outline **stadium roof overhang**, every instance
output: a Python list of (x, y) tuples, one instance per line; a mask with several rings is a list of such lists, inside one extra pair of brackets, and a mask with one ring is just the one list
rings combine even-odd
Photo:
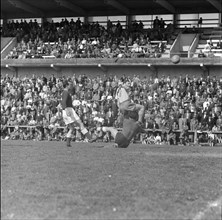
[(221, 12), (222, 8), (222, 0), (152, 0), (36, 0), (1, 0), (1, 19), (23, 18), (54, 17), (78, 17), (101, 16), (129, 15), (173, 14), (178, 14), (183, 13), (187, 14), (192, 13), (216, 13)]

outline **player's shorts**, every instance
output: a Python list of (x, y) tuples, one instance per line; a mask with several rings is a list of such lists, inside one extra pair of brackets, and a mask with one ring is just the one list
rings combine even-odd
[(130, 143), (130, 142), (121, 132), (117, 132), (115, 139), (115, 144), (116, 142), (118, 144), (118, 148), (127, 148)]
[[(62, 115), (63, 113), (63, 119), (66, 125), (76, 122), (76, 121), (81, 119), (79, 117), (73, 108), (71, 107), (67, 107), (64, 111), (63, 109)], [(69, 117), (66, 113), (67, 109), (69, 113)]]
[(119, 107), (120, 111), (124, 112), (125, 111), (136, 111), (136, 104), (131, 102), (128, 100), (126, 101), (125, 101), (119, 104)]

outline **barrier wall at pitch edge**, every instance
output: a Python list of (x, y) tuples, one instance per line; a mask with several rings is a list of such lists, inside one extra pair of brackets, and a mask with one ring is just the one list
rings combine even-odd
[(180, 64), (173, 64), (170, 59), (159, 58), (149, 59), (144, 59), (140, 58), (136, 59), (118, 59), (120, 60), (112, 59), (83, 59), (51, 59), (43, 60), (45, 59), (36, 60), (1, 60), (1, 73), (3, 77), (5, 74), (12, 75), (17, 75), (20, 77), (26, 76), (28, 77), (34, 74), (37, 76), (48, 75), (54, 74), (62, 76), (63, 75), (68, 76), (83, 74), (93, 77), (106, 74), (111, 75), (123, 75), (123, 74), (131, 76), (138, 74), (142, 76), (147, 76), (147, 77), (155, 75), (160, 76), (164, 75), (171, 76), (183, 76), (187, 74), (193, 76), (199, 76), (208, 75), (213, 76), (222, 77), (222, 58), (211, 58), (213, 59), (205, 58), (181, 58)]

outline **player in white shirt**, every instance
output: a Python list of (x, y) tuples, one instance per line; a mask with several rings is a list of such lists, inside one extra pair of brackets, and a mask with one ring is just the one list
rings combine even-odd
[(130, 82), (126, 82), (122, 85), (120, 85), (120, 86), (117, 90), (116, 96), (117, 102), (117, 104), (119, 108), (120, 112), (124, 114), (124, 111), (137, 111), (139, 117), (138, 120), (141, 124), (143, 121), (145, 109), (146, 108), (142, 105), (133, 103), (130, 98), (129, 94), (130, 90)]

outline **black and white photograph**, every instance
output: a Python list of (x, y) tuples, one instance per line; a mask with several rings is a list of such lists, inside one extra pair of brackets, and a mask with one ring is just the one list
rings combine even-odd
[(0, 21), (1, 45), (1, 128), (0, 133), (1, 165), (1, 220), (222, 220), (222, 0), (1, 0), (1, 17)]

